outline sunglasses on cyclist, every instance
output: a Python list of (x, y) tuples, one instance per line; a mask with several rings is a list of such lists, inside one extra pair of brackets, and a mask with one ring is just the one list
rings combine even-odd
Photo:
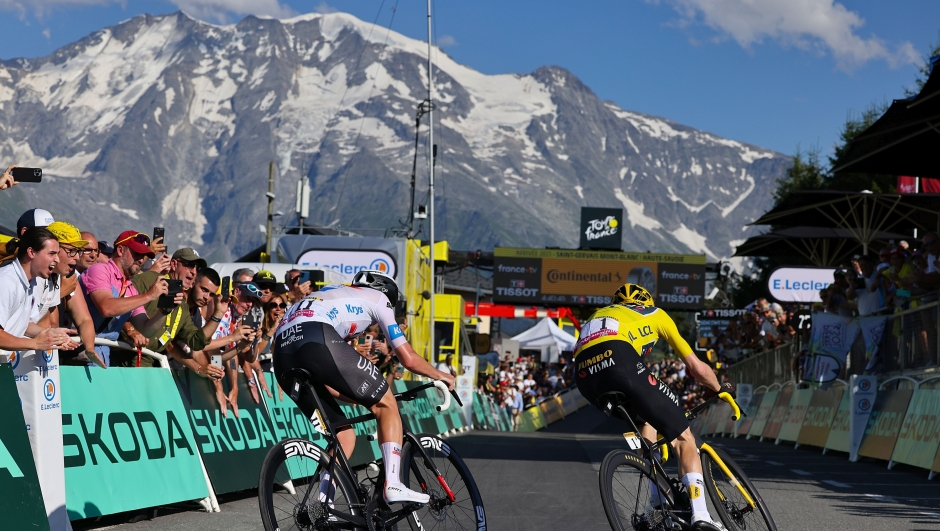
[(135, 241), (144, 245), (149, 246), (150, 244), (150, 238), (148, 235), (141, 233), (137, 233), (137, 234), (124, 238), (115, 242), (114, 245), (116, 247), (122, 244), (127, 243), (131, 241)]

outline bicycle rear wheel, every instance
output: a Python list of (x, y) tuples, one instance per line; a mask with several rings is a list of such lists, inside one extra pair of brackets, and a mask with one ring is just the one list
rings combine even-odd
[[(599, 482), (603, 505), (609, 524), (614, 531), (647, 531), (667, 529), (666, 516), (662, 510), (652, 509), (650, 502), (650, 481), (653, 476), (649, 463), (633, 453), (625, 450), (614, 450), (605, 457), (599, 472)], [(657, 474), (656, 483), (664, 499), (663, 505), (667, 510), (673, 505), (670, 490), (664, 478)]]
[(466, 464), (448, 444), (438, 437), (430, 434), (417, 434), (416, 438), (454, 496), (453, 501), (435, 476), (433, 469), (428, 467), (421, 453), (406, 436), (402, 454), (401, 480), (410, 489), (428, 494), (432, 497), (429, 503), (413, 513), (407, 519), (413, 531), (429, 531), (437, 529), (469, 529), (482, 531), (486, 529), (486, 519), (481, 495)]
[[(712, 447), (732, 475), (727, 474), (707, 451), (700, 452), (706, 488), (722, 522), (729, 531), (759, 530), (776, 531), (775, 523), (766, 505), (754, 485), (743, 471), (725, 451)], [(740, 485), (754, 503), (750, 503), (736, 484)]]
[(332, 529), (336, 520), (328, 512), (330, 508), (352, 515), (360, 515), (354, 484), (340, 468), (334, 466), (333, 479), (335, 493), (332, 504), (319, 500), (321, 475), (329, 463), (329, 456), (313, 443), (302, 439), (289, 439), (280, 442), (270, 449), (262, 465), (258, 490), (260, 510), (265, 531), (276, 531)]

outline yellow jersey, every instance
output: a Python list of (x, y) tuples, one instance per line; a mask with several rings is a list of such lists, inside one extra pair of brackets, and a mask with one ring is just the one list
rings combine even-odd
[(641, 357), (647, 356), (660, 338), (664, 338), (681, 357), (685, 358), (693, 353), (689, 345), (680, 335), (674, 322), (664, 310), (651, 306), (615, 304), (600, 309), (582, 326), (579, 339), (574, 352), (575, 359), (583, 349), (607, 341), (618, 340), (630, 343)]

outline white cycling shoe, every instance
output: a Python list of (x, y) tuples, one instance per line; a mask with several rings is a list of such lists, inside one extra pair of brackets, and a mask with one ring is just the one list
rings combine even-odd
[(713, 521), (709, 518), (703, 519), (693, 520), (692, 525), (692, 529), (695, 531), (728, 531), (721, 523)]
[(407, 488), (403, 483), (394, 483), (386, 482), (384, 492), (384, 498), (387, 503), (408, 502), (412, 503), (427, 504), (430, 500), (430, 496), (426, 494), (420, 493)]

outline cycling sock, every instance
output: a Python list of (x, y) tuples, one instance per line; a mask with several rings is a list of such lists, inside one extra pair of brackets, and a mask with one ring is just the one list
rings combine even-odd
[(324, 471), (320, 480), (320, 487), (318, 499), (321, 502), (332, 504), (335, 497), (335, 485), (331, 478), (329, 471)]
[(401, 446), (393, 442), (388, 442), (381, 445), (381, 449), (385, 470), (386, 481), (395, 484), (401, 483), (400, 476)]
[[(663, 499), (660, 494), (657, 484), (651, 479), (648, 480), (649, 486), (649, 502), (652, 507), (657, 508), (662, 505)], [(654, 454), (654, 458), (657, 463), (661, 463), (661, 459), (658, 453)]]
[(705, 519), (711, 520), (704, 496), (704, 479), (702, 474), (690, 472), (686, 474), (682, 477), (682, 483), (686, 486), (692, 507), (693, 516), (692, 520), (695, 521)]

